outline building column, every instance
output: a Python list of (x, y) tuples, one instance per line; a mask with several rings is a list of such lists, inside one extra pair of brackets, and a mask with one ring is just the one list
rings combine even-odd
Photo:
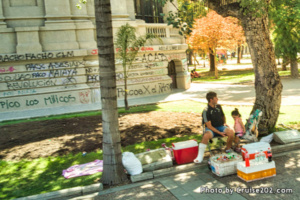
[(18, 44), (17, 45), (16, 50), (18, 54), (27, 53), (33, 53), (42, 52), (42, 47), (40, 43), (39, 42), (39, 35), (38, 30), (39, 32), (39, 27), (16, 27), (15, 29), (17, 36), (17, 40)]
[[(72, 17), (76, 26), (76, 35), (78, 44), (80, 49), (96, 49), (97, 45), (95, 39), (94, 32), (95, 26), (88, 15), (88, 6), (90, 6), (90, 0), (86, 4), (82, 4), (82, 8), (80, 9), (79, 9), (75, 6), (78, 1), (79, 0), (70, 0), (70, 4), (71, 12)], [(92, 15), (95, 16), (95, 14)]]
[(123, 1), (117, 0), (111, 0), (112, 17), (113, 20), (130, 20), (129, 15), (127, 9), (127, 5), (126, 0), (121, 0)]
[(3, 11), (2, 0), (0, 0), (0, 29), (3, 28), (7, 28), (5, 21), (4, 23), (5, 17), (4, 19)]
[(70, 0), (45, 0), (45, 8), (46, 16), (45, 27), (41, 27), (40, 30), (41, 40), (43, 48), (43, 51), (53, 51), (58, 50), (75, 49), (79, 49), (79, 45), (76, 40), (76, 27), (74, 21), (70, 18), (72, 18), (70, 6)]

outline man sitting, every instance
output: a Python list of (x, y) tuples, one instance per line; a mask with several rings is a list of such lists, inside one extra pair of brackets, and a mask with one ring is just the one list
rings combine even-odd
[(214, 92), (209, 92), (206, 94), (206, 98), (208, 102), (207, 106), (202, 113), (203, 121), (204, 122), (206, 127), (205, 130), (201, 143), (199, 145), (198, 155), (196, 159), (194, 159), (195, 164), (196, 163), (201, 163), (203, 160), (204, 153), (207, 145), (210, 139), (217, 136), (221, 136), (223, 137), (228, 136), (227, 143), (226, 152), (229, 152), (231, 148), (233, 139), (234, 137), (234, 131), (226, 125), (226, 118), (223, 112), (221, 105), (217, 104), (218, 102), (217, 94)]

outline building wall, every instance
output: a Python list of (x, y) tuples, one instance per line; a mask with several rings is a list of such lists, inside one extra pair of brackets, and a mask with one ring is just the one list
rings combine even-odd
[[(94, 2), (90, 1), (79, 10), (75, 6), (78, 0), (0, 0), (0, 114), (0, 121), (73, 112), (78, 112), (101, 109), (99, 82), (99, 67), (96, 42), (94, 8)], [(129, 98), (134, 98), (172, 92), (172, 79), (168, 74), (168, 63), (172, 60), (176, 61), (176, 76), (178, 88), (188, 89), (190, 81), (185, 62), (185, 51), (187, 47), (184, 43), (183, 38), (179, 36), (175, 30), (165, 24), (147, 24), (142, 20), (134, 20), (134, 5), (132, 0), (121, 1), (111, 0), (112, 8), (113, 28), (115, 34), (119, 27), (127, 23), (135, 27), (141, 35), (151, 31), (162, 38), (163, 44), (157, 42), (142, 49), (139, 53), (136, 60), (130, 70), (128, 82)], [(124, 76), (120, 59), (116, 57), (117, 94), (119, 99), (123, 99), (124, 95)]]

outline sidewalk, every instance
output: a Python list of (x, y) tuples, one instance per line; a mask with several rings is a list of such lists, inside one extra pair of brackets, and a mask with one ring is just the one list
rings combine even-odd
[[(276, 154), (273, 158), (276, 164), (276, 169), (277, 173), (275, 177), (255, 181), (248, 183), (233, 175), (222, 177), (218, 177), (208, 170), (206, 163), (196, 165), (193, 169), (164, 177), (158, 178), (150, 181), (146, 181), (139, 183), (130, 184), (101, 191), (100, 192), (80, 197), (72, 198), (72, 200), (113, 200), (117, 199), (122, 200), (133, 199), (162, 200), (177, 199), (182, 200), (191, 199), (216, 199), (221, 200), (234, 199), (238, 200), (249, 199), (300, 199), (300, 191), (299, 184), (300, 178), (295, 174), (299, 174), (299, 165), (297, 166), (300, 160), (300, 150), (296, 150), (294, 151)], [(259, 188), (258, 193), (252, 191)]]
[[(188, 99), (198, 101), (203, 103), (207, 103), (205, 96), (208, 91), (213, 91), (217, 93), (220, 100), (219, 101), (220, 104), (231, 105), (247, 105), (252, 106), (255, 101), (255, 91), (254, 84), (238, 84), (210, 83), (204, 82), (206, 83), (191, 83), (191, 87), (187, 90), (179, 89), (174, 89), (171, 94), (165, 94), (148, 97), (138, 98), (128, 100), (130, 106), (162, 102), (181, 100)], [(281, 105), (300, 105), (300, 79), (282, 79), (283, 88), (282, 95), (282, 101)], [(124, 100), (118, 100), (118, 107), (124, 107)]]
[[(154, 178), (148, 180), (110, 188), (103, 190), (102, 184), (96, 184), (88, 186), (72, 188), (54, 192), (20, 198), (17, 200), (41, 200), (39, 199), (64, 200), (68, 199), (75, 200), (114, 200), (118, 199), (123, 200), (133, 199), (162, 200), (177, 199), (181, 200), (192, 199), (216, 199), (221, 200), (226, 199), (234, 199), (238, 200), (249, 199), (300, 199), (300, 190), (299, 185), (300, 179), (299, 175), (300, 161), (300, 142), (282, 145), (272, 147), (273, 159), (276, 164), (276, 170), (277, 176), (248, 183), (238, 178), (236, 174), (223, 177), (218, 177), (208, 170), (207, 163), (207, 156), (201, 164), (190, 163), (182, 165), (175, 165), (170, 168), (162, 169), (153, 171)], [(264, 188), (263, 193), (249, 193), (249, 189)], [(278, 189), (287, 194), (279, 194), (276, 190)], [(292, 189), (293, 193), (289, 193), (287, 189)], [(278, 194), (269, 194), (271, 190)], [(243, 192), (237, 189), (248, 189)], [(201, 194), (200, 190), (204, 190)]]

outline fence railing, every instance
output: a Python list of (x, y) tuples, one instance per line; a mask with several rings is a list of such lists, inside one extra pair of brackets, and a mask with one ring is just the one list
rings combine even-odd
[(146, 28), (146, 33), (150, 33), (156, 35), (158, 37), (163, 38), (176, 37), (180, 37), (179, 32), (178, 34), (178, 29), (172, 28), (172, 26), (168, 26), (167, 24), (155, 24), (151, 23), (153, 24), (145, 24)]

